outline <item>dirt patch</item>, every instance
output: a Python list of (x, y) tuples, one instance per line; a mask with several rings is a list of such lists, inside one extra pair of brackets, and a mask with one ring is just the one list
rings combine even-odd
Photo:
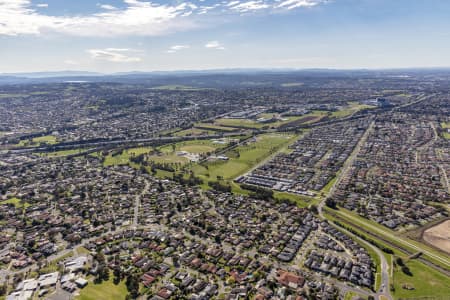
[(450, 219), (443, 222), (424, 231), (423, 235), (423, 239), (430, 244), (444, 251), (450, 255)]

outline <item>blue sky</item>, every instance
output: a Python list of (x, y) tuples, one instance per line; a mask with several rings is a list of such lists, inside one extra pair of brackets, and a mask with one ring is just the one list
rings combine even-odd
[(0, 73), (11, 72), (78, 70), (105, 72), (231, 68), (393, 68), (416, 67), (450, 67), (450, 1), (444, 0), (238, 0), (234, 1), (198, 0), (185, 1), (175, 0), (0, 0)]

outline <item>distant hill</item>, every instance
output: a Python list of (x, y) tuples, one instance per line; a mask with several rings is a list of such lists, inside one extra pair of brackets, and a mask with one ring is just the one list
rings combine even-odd
[(305, 69), (301, 70), (289, 69), (229, 69), (207, 70), (164, 71), (144, 72), (137, 71), (106, 74), (93, 72), (77, 71), (14, 73), (6, 73), (0, 74), (0, 84), (58, 83), (71, 82), (109, 83), (143, 84), (155, 87), (158, 86), (175, 85), (202, 88), (220, 88), (231, 87), (236, 88), (259, 87), (272, 87), (295, 88), (306, 86), (323, 87), (322, 83), (331, 82), (335, 79), (350, 79), (354, 78), (365, 79), (399, 78), (397, 80), (410, 80), (430, 76), (450, 81), (450, 68), (445, 68), (428, 69), (407, 69), (373, 70), (361, 69), (349, 70), (327, 69)]

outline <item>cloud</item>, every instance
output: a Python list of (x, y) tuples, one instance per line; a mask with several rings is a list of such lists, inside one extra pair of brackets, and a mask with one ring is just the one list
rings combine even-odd
[(266, 9), (270, 7), (270, 5), (265, 3), (264, 1), (248, 1), (241, 3), (238, 1), (231, 1), (227, 6), (231, 8), (230, 9), (243, 13), (257, 10)]
[(114, 6), (107, 4), (100, 4), (99, 7), (106, 10), (115, 10), (118, 9)]
[(99, 60), (103, 60), (113, 62), (122, 63), (135, 62), (139, 62), (143, 60), (139, 57), (135, 56), (129, 56), (129, 52), (141, 52), (133, 49), (121, 48), (107, 48), (105, 49), (90, 49), (86, 51), (91, 55), (91, 58)]
[(47, 31), (52, 31), (60, 33), (81, 36), (110, 36), (133, 35), (152, 36), (166, 34), (175, 31), (180, 31), (190, 29), (196, 27), (193, 21), (182, 16), (196, 9), (196, 6), (188, 3), (174, 4), (156, 4), (151, 2), (134, 0), (123, 0), (126, 7), (122, 9), (110, 9), (112, 6), (103, 5), (103, 11), (93, 14), (69, 16), (71, 15), (57, 16), (52, 16), (40, 13), (33, 8), (30, 0), (0, 0), (0, 35), (6, 35), (41, 34)]
[(279, 8), (285, 8), (289, 10), (296, 8), (303, 7), (313, 7), (325, 1), (323, 0), (281, 0), (279, 4), (276, 6)]
[[(191, 2), (175, 0), (157, 3), (152, 0), (122, 0), (124, 6), (120, 8), (109, 4), (98, 4), (99, 12), (71, 15), (70, 12), (63, 15), (48, 15), (40, 11), (36, 7), (48, 7), (45, 3), (33, 5), (32, 0), (0, 0), (0, 35), (39, 35), (48, 32), (54, 32), (62, 34), (78, 36), (108, 37), (117, 36), (152, 36), (163, 35), (175, 32), (184, 31), (199, 27), (203, 23), (200, 15), (211, 14), (218, 15), (228, 13), (248, 14), (255, 11), (289, 10), (302, 7), (309, 7), (328, 2), (327, 0), (241, 0), (225, 1), (207, 5), (207, 1)], [(207, 25), (209, 20), (205, 20)]]
[(222, 44), (217, 41), (210, 41), (205, 44), (205, 48), (212, 49), (220, 50), (224, 50), (225, 48)]
[(167, 53), (174, 53), (180, 50), (187, 49), (191, 47), (188, 45), (173, 45), (175, 46), (171, 46), (167, 51)]

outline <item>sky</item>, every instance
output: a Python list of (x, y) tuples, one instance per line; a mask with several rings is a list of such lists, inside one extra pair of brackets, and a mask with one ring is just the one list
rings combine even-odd
[(72, 70), (92, 71), (106, 73), (136, 71), (198, 70), (232, 68), (331, 68), (335, 69), (433, 67), (450, 67), (450, 1), (446, 0), (235, 0), (229, 1), (199, 0), (0, 0), (0, 73)]

